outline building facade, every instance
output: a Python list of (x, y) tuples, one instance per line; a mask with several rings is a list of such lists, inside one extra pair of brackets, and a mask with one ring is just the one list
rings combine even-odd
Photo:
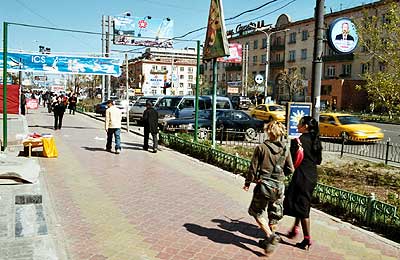
[[(279, 86), (279, 77), (284, 70), (296, 70), (303, 82), (304, 86), (303, 90), (296, 94), (292, 100), (299, 101), (310, 101), (315, 29), (315, 22), (313, 18), (293, 22), (288, 14), (282, 14), (277, 19), (275, 25), (259, 26), (260, 22), (252, 23), (246, 26), (238, 25), (235, 30), (228, 31), (229, 42), (243, 44), (243, 63), (239, 65), (230, 65), (224, 64), (219, 66), (218, 75), (218, 87), (228, 88), (227, 82), (233, 78), (240, 83), (239, 93), (246, 95), (262, 94), (264, 86), (258, 86), (253, 79), (258, 74), (265, 75), (265, 67), (267, 60), (267, 33), (270, 34), (270, 39), (268, 87), (268, 96), (280, 104), (289, 101), (288, 90)], [(383, 69), (382, 64), (368, 64), (367, 59), (367, 54), (364, 47), (359, 44), (353, 54), (338, 54), (329, 45), (325, 39), (323, 49), (323, 67), (321, 87), (321, 105), (326, 107), (335, 102), (337, 109), (366, 109), (365, 93), (356, 91), (354, 86), (363, 84), (362, 74), (369, 70), (378, 71)], [(354, 21), (360, 20), (365, 12), (380, 17), (380, 22), (385, 24), (385, 15), (388, 8), (387, 1), (380, 1), (364, 5), (336, 12), (326, 13), (324, 17), (325, 29), (337, 18), (346, 17)], [(210, 65), (205, 64), (203, 77), (206, 82), (212, 80), (212, 71), (207, 69)], [(352, 100), (350, 103), (344, 96), (346, 92), (352, 92)], [(265, 32), (259, 32), (260, 28)]]
[(139, 57), (129, 61), (129, 67), (130, 75), (133, 75), (134, 86), (136, 94), (143, 95), (191, 95), (195, 92), (197, 65), (197, 51), (193, 48), (186, 48), (182, 50), (165, 48), (147, 48), (145, 52)]

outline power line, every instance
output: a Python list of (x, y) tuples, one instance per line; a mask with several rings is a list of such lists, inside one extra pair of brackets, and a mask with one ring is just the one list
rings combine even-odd
[(260, 6), (253, 9), (247, 10), (235, 16), (225, 19), (225, 21), (230, 20), (236, 19), (237, 18), (244, 14), (252, 12), (260, 9), (268, 5), (277, 1), (279, 0), (273, 0), (271, 1), (270, 1)]

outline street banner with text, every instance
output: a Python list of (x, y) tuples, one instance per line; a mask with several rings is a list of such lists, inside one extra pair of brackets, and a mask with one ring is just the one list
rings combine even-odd
[[(23, 71), (32, 72), (41, 72), (61, 74), (81, 74), (104, 75), (120, 76), (121, 72), (120, 67), (122, 63), (120, 59), (113, 58), (95, 57), (65, 56), (52, 54), (35, 54), (19, 52), (7, 52), (7, 70), (11, 72)], [(3, 52), (0, 52), (0, 67), (3, 67)]]
[(238, 43), (229, 43), (229, 55), (230, 56), (217, 58), (218, 63), (219, 62), (234, 63), (242, 63), (242, 45)]

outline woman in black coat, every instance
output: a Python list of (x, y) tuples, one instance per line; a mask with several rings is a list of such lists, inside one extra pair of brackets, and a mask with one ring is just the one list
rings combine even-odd
[[(304, 158), (299, 166), (295, 171), (285, 195), (284, 204), (284, 214), (295, 217), (295, 223), (288, 235), (289, 238), (293, 238), (298, 234), (300, 222), (302, 227), (304, 238), (305, 239), (301, 242), (295, 245), (303, 249), (307, 249), (311, 246), (310, 223), (309, 215), (310, 211), (312, 194), (317, 182), (317, 166), (322, 162), (322, 148), (319, 136), (318, 122), (310, 116), (305, 116), (298, 122), (298, 130), (301, 134), (300, 139), (304, 153)], [(296, 152), (299, 146), (296, 140), (292, 140), (291, 145), (291, 152), (292, 158), (296, 158)]]

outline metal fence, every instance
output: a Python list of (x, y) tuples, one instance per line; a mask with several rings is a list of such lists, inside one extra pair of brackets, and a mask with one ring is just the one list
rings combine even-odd
[[(335, 215), (350, 217), (357, 220), (357, 222), (367, 226), (397, 240), (400, 240), (400, 220), (396, 207), (376, 200), (374, 196), (365, 196), (350, 192), (326, 185), (318, 183), (313, 194), (314, 200), (320, 203), (330, 205), (331, 213)], [(169, 147), (183, 153), (188, 154), (201, 160), (237, 174), (242, 174), (246, 173), (250, 164), (250, 160), (218, 150), (204, 144), (196, 143), (191, 140), (186, 140), (171, 134), (160, 133), (160, 140)]]
[[(335, 152), (340, 152), (342, 157), (346, 153), (374, 159), (381, 160), (386, 164), (390, 162), (396, 163), (400, 163), (400, 145), (387, 141), (367, 142), (348, 138), (344, 136), (343, 137), (331, 138), (323, 138), (321, 139), (324, 151)], [(216, 140), (219, 145), (236, 146), (253, 147), (263, 142), (268, 138), (264, 132), (253, 132), (249, 133), (245, 131), (228, 130), (220, 129), (217, 131)], [(202, 130), (201, 137), (202, 140), (211, 140), (211, 130)]]

